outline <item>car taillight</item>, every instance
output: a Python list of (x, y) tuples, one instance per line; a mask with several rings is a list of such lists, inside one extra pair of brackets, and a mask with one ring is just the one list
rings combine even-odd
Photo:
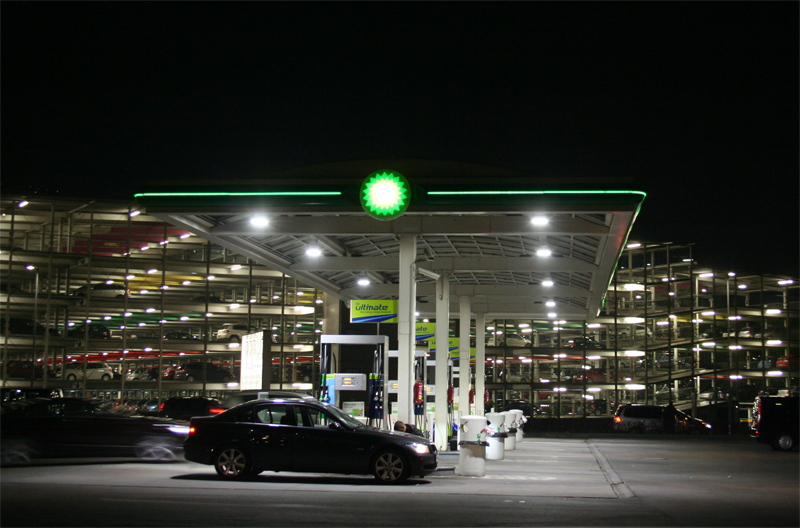
[(207, 411), (211, 414), (218, 414), (223, 412), (227, 409), (221, 408), (211, 408)]
[(619, 416), (615, 416), (614, 419), (615, 422), (620, 423), (621, 421), (621, 417)]
[(160, 411), (163, 410), (164, 406), (165, 406), (165, 402), (163, 403), (161, 403), (158, 410)]
[(193, 426), (190, 426), (189, 431), (189, 436), (193, 436), (195, 434), (196, 430), (197, 429)]

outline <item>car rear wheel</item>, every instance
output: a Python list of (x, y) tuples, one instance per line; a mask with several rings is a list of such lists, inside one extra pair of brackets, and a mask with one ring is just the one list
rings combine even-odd
[(101, 376), (101, 380), (110, 380), (111, 378), (111, 376), (107, 374), (105, 374)]
[(235, 343), (239, 343), (240, 341), (240, 340), (239, 336), (233, 336), (230, 338), (230, 342)]
[(71, 374), (67, 375), (66, 379), (71, 380), (76, 380), (77, 378), (78, 377), (74, 374)]
[(243, 450), (234, 446), (228, 446), (219, 450), (215, 457), (214, 465), (217, 473), (223, 478), (231, 480), (241, 480), (252, 474), (250, 456)]
[(777, 435), (773, 443), (773, 447), (778, 450), (787, 451), (792, 450), (796, 444), (792, 436), (787, 432), (783, 432)]
[(409, 477), (410, 469), (410, 464), (403, 456), (394, 451), (387, 450), (379, 453), (374, 459), (372, 463), (372, 473), (379, 482), (386, 484), (397, 484), (404, 481)]

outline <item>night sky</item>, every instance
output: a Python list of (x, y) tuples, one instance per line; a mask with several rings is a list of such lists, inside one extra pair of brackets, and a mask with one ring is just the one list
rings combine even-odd
[(4, 191), (37, 189), (70, 197), (131, 199), (147, 179), (241, 179), (284, 167), (330, 161), (386, 157), (455, 160), (512, 168), (547, 177), (631, 177), (648, 195), (631, 237), (642, 241), (696, 243), (695, 256), (701, 264), (727, 266), (741, 271), (798, 275), (800, 238), (799, 111), (799, 2), (556, 2), (264, 3), (106, 2), (5, 2), (0, 5), (2, 24), (2, 180)]

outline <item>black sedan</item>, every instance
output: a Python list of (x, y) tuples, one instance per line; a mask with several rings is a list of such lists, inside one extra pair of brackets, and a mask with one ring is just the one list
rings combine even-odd
[(195, 381), (201, 381), (205, 378), (207, 382), (229, 382), (235, 379), (234, 375), (227, 369), (216, 365), (212, 363), (195, 362), (181, 365), (176, 371), (174, 377), (175, 380)]
[(77, 398), (55, 398), (35, 401), (3, 413), (0, 417), (1, 452), (0, 457), (4, 465), (25, 464), (36, 458), (101, 457), (125, 457), (132, 456), (151, 461), (169, 461), (177, 459), (182, 450), (182, 444), (188, 434), (188, 423), (154, 418), (126, 416), (102, 411), (95, 403)]
[(310, 400), (296, 399), (270, 399), (247, 402), (215, 416), (192, 418), (184, 453), (187, 460), (214, 466), (218, 474), (224, 479), (242, 479), (254, 476), (265, 470), (276, 471), (357, 474), (372, 474), (381, 483), (393, 484), (402, 482), (412, 476), (424, 477), (437, 469), (438, 455), (434, 444), (425, 438), (409, 434), (382, 430), (364, 425), (334, 406)]

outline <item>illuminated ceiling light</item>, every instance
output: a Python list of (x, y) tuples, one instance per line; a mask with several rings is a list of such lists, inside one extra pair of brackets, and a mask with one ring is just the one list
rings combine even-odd
[(740, 316), (732, 316), (728, 317), (728, 319), (733, 321), (734, 320), (740, 320), (743, 318)]
[(552, 390), (555, 392), (566, 392), (567, 390), (566, 388), (562, 387), (554, 387)]
[(319, 247), (315, 246), (311, 246), (306, 249), (306, 255), (310, 257), (319, 257), (322, 255), (322, 251)]
[(22, 208), (29, 204), (29, 201), (25, 200), (23, 200), (18, 203), (18, 207)]
[(272, 299), (276, 300), (281, 298), (280, 297), (279, 295), (278, 295), (273, 295)]
[(123, 314), (125, 317), (129, 317), (132, 316), (132, 313), (130, 312), (126, 312)]
[(625, 317), (624, 320), (625, 323), (632, 324), (642, 323), (645, 322), (645, 319), (640, 317)]
[(257, 301), (257, 299), (251, 298), (249, 301), (249, 303), (256, 303)]
[(380, 220), (390, 220), (398, 217), (406, 211), (410, 203), (410, 185), (406, 178), (397, 172), (385, 171), (378, 171), (369, 175), (361, 185), (359, 196), (363, 210), (373, 218)]
[(597, 387), (589, 387), (591, 388), (587, 388), (587, 392), (600, 392), (601, 390), (601, 388)]
[(87, 324), (91, 324), (89, 323), (93, 322), (89, 319), (85, 320), (86, 325)]
[(242, 268), (242, 265), (238, 264), (237, 264), (230, 267), (230, 271), (236, 271)]
[(170, 242), (168, 240), (164, 240), (159, 242), (159, 245), (166, 245)]
[(528, 323), (519, 323), (518, 326), (520, 328), (526, 328), (530, 326)]
[(502, 335), (503, 333), (504, 332), (499, 330), (494, 332), (495, 335)]
[(34, 267), (36, 266), (31, 265), (27, 265), (26, 268), (27, 270), (31, 270), (31, 271), (37, 268)]
[(205, 316), (208, 317), (212, 317), (213, 315), (213, 313), (206, 313)]
[(158, 270), (156, 269), (149, 269), (147, 272), (147, 274), (153, 274), (158, 272)]
[(139, 328), (140, 327), (143, 327), (147, 324), (143, 322), (139, 322), (141, 323), (138, 323)]
[(692, 319), (691, 322), (697, 324), (705, 322), (702, 320), (704, 319)]
[(625, 352), (625, 356), (630, 357), (641, 357), (645, 355), (645, 351), (635, 350), (626, 350)]
[(303, 347), (303, 345), (297, 344), (295, 345), (293, 345), (293, 349), (302, 349)]
[(104, 283), (108, 285), (114, 284), (114, 281), (112, 280), (108, 280)]
[(537, 249), (536, 254), (539, 257), (549, 257), (552, 255), (552, 251), (548, 248), (545, 247)]
[(730, 374), (729, 379), (734, 380), (738, 380), (743, 379), (743, 376), (741, 375), (731, 375)]
[(768, 345), (781, 345), (783, 341), (779, 340), (769, 340), (765, 343)]
[(776, 315), (781, 313), (781, 310), (779, 309), (767, 309), (766, 312), (767, 315)]
[(147, 308), (146, 311), (146, 313), (153, 313), (157, 310), (154, 308)]
[(192, 281), (186, 280), (182, 282), (182, 285), (190, 285)]
[(187, 316), (181, 316), (180, 319), (181, 321), (185, 321), (189, 319), (189, 317)]
[(716, 315), (716, 312), (712, 311), (704, 311), (706, 312), (701, 312), (701, 315), (704, 316), (712, 316)]
[(588, 355), (587, 360), (593, 361), (602, 359), (601, 358), (601, 356), (589, 356)]
[(737, 286), (739, 287), (737, 288), (742, 289), (747, 289), (747, 285), (745, 284), (741, 284)]
[(703, 273), (698, 276), (701, 278), (707, 278), (714, 277), (714, 273)]
[(670, 324), (670, 322), (668, 321), (660, 321), (655, 323), (657, 324), (655, 325), (660, 326), (666, 326)]
[(490, 331), (495, 329), (495, 327), (493, 326), (487, 326), (486, 329)]
[(181, 239), (185, 239), (190, 237), (191, 235), (187, 233), (185, 234), (181, 234), (179, 238)]
[(743, 348), (743, 346), (739, 345), (732, 345), (728, 347), (730, 348), (728, 349), (733, 350), (742, 350)]
[(598, 323), (587, 324), (587, 328), (593, 329), (598, 328), (600, 328), (602, 325)]
[(131, 274), (127, 275), (126, 275), (125, 279), (127, 280), (131, 280), (135, 278), (135, 275)]
[(641, 284), (627, 283), (629, 284), (624, 284), (623, 288), (626, 290), (631, 291), (644, 291), (645, 287)]
[(557, 317), (558, 314), (553, 312), (551, 312), (547, 314), (547, 317), (552, 319)]
[(235, 343), (230, 343), (228, 344), (228, 348), (236, 348), (240, 346), (240, 343), (237, 343), (233, 342)]
[(321, 299), (316, 299), (315, 302), (317, 304), (322, 304), (323, 302), (323, 300)]
[(167, 320), (163, 320), (163, 319), (159, 321), (159, 324), (166, 324), (167, 322)]
[(541, 226), (547, 225), (549, 222), (549, 218), (544, 216), (535, 216), (530, 219), (532, 220), (531, 221), (532, 225)]
[(103, 319), (107, 321), (111, 319), (111, 316), (104, 316)]
[(631, 390), (643, 390), (645, 389), (645, 385), (639, 384), (626, 384), (624, 389)]
[(641, 247), (643, 245), (640, 243), (631, 243), (626, 246), (627, 249), (632, 249)]
[(668, 296), (669, 295), (670, 296), (674, 296), (676, 295), (675, 292), (669, 292)]
[(670, 279), (666, 277), (665, 277), (661, 279), (663, 283), (664, 282), (669, 282)]
[(143, 289), (139, 291), (139, 294), (143, 295), (148, 293), (148, 290), (147, 289)]
[(794, 284), (794, 281), (792, 280), (782, 280), (777, 283), (780, 285), (789, 285)]
[(423, 323), (428, 323), (429, 321), (429, 319), (425, 318), (423, 318)]
[(713, 342), (705, 342), (701, 344), (703, 345), (701, 346), (709, 348), (711, 347), (715, 347), (717, 343)]
[(149, 246), (142, 246), (138, 249), (140, 249), (140, 251), (145, 251), (150, 249)]
[(520, 331), (523, 333), (532, 333), (533, 330), (530, 328), (522, 328)]
[(541, 283), (542, 286), (547, 287), (551, 287), (554, 285), (554, 281), (550, 279), (544, 279)]
[(233, 304), (229, 305), (229, 309), (231, 309), (231, 310), (240, 308), (240, 304), (238, 303), (231, 303)]
[(547, 300), (545, 304), (548, 307), (554, 307), (556, 306), (556, 302), (553, 300)]
[(729, 272), (728, 275), (730, 277), (735, 277), (736, 275), (736, 273), (734, 272)]
[(668, 317), (672, 319), (677, 319), (678, 317), (678, 316), (674, 314), (670, 314)]
[(255, 227), (265, 227), (269, 225), (269, 221), (266, 217), (262, 216), (255, 216), (257, 217), (252, 217), (250, 220), (250, 224), (254, 226)]
[(362, 277), (357, 282), (358, 285), (361, 286), (366, 286), (370, 284), (370, 282), (368, 278)]
[(153, 350), (151, 347), (148, 347), (144, 348), (145, 353), (146, 352), (149, 352)]
[(770, 371), (766, 373), (768, 374), (766, 375), (775, 377), (779, 376), (782, 376), (784, 372), (780, 371)]
[(304, 292), (300, 291), (296, 292), (296, 295), (299, 296), (305, 295), (304, 294)]
[(214, 280), (215, 278), (215, 276), (214, 275), (210, 275), (205, 278), (208, 280)]
[(138, 216), (138, 215), (142, 213), (138, 210), (134, 210), (129, 213), (129, 216), (132, 217)]

